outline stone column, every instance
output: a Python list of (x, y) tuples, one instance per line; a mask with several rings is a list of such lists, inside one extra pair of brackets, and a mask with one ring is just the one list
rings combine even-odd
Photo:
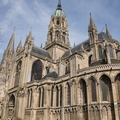
[(86, 87), (87, 91), (86, 89), (87, 93), (87, 102), (88, 106), (87, 104), (88, 114), (88, 120), (90, 120), (90, 107), (89, 109), (90, 101), (90, 92), (88, 84), (86, 84)]
[(119, 120), (118, 109), (117, 99), (116, 92), (117, 94), (115, 82), (112, 82), (112, 93), (113, 97), (114, 109), (115, 116), (115, 120)]
[[(99, 106), (99, 110), (100, 112), (99, 111), (100, 116), (100, 120), (102, 120), (102, 110), (101, 105), (102, 101), (101, 103), (102, 100), (101, 91), (100, 83), (97, 83), (97, 88), (96, 86), (97, 94), (97, 100), (99, 104), (100, 102)], [(97, 75), (96, 74), (96, 76), (97, 76)]]

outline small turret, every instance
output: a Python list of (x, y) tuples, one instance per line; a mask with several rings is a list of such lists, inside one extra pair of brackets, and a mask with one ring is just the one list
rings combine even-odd
[(91, 12), (90, 14), (90, 24), (88, 28), (89, 37), (90, 41), (90, 45), (94, 44), (95, 42), (96, 44), (96, 40), (98, 39), (97, 29), (92, 18)]
[(22, 50), (22, 37), (18, 45), (16, 52), (18, 52)]
[(107, 24), (106, 25), (106, 34), (109, 38), (113, 38), (112, 37), (108, 29)]
[(28, 36), (27, 36), (24, 47), (26, 50), (24, 51), (29, 52), (30, 52), (32, 48), (32, 47), (34, 44), (34, 40), (32, 36), (32, 30), (31, 28)]

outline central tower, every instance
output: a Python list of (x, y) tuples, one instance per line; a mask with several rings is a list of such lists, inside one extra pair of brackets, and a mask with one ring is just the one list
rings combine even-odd
[(64, 53), (64, 52), (70, 48), (70, 44), (68, 36), (69, 36), (68, 31), (68, 26), (65, 13), (62, 11), (61, 2), (60, 0), (58, 2), (57, 8), (53, 15), (51, 17), (50, 26), (49, 24), (48, 31), (47, 40), (46, 44), (45, 49), (49, 51), (49, 53), (53, 59), (54, 60), (56, 60), (60, 58)]

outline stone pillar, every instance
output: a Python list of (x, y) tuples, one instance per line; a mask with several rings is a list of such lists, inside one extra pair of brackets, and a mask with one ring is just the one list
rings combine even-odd
[[(96, 87), (97, 93), (97, 100), (99, 104), (100, 102), (99, 107), (99, 109), (100, 113), (99, 111), (100, 116), (100, 120), (102, 120), (102, 110), (101, 105), (102, 101), (101, 103), (102, 99), (101, 92), (100, 82), (99, 85), (97, 82), (97, 89)], [(97, 75), (96, 74), (96, 76), (97, 76)]]
[(119, 120), (118, 109), (117, 99), (116, 92), (117, 94), (115, 82), (112, 82), (112, 92), (113, 98), (114, 108), (115, 120)]
[(88, 112), (87, 110), (88, 114), (88, 120), (90, 120), (90, 108), (89, 107), (90, 101), (89, 97), (90, 99), (90, 92), (88, 84), (86, 84), (87, 94), (87, 105), (88, 103), (87, 108)]

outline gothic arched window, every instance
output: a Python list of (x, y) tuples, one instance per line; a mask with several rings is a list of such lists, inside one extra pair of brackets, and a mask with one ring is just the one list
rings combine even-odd
[(69, 82), (67, 85), (67, 104), (70, 105), (71, 103), (71, 90)]
[(102, 99), (103, 101), (107, 101), (112, 100), (112, 93), (111, 88), (112, 90), (111, 85), (111, 83), (110, 78), (105, 75), (104, 75), (100, 78), (101, 82), (101, 86), (102, 94)]
[(62, 86), (60, 86), (60, 106), (62, 106)]
[(120, 101), (120, 74), (118, 74), (115, 79), (116, 83), (116, 86), (118, 94), (117, 95), (119, 103)]
[(22, 63), (22, 61), (18, 61), (20, 62), (17, 64), (16, 70), (15, 81), (14, 85), (15, 87), (19, 85), (20, 75)]
[(38, 103), (38, 107), (42, 106), (41, 105), (41, 88), (39, 88), (39, 94)]
[(97, 97), (96, 86), (95, 80), (92, 78), (91, 79), (91, 89), (92, 101), (93, 102), (97, 101)]
[(53, 106), (53, 96), (54, 90), (54, 86), (52, 86), (51, 93), (51, 106)]
[(32, 70), (31, 81), (38, 80), (40, 80), (42, 77), (42, 62), (38, 60), (34, 62), (32, 66)]
[(12, 95), (9, 100), (8, 107), (9, 111), (8, 109), (8, 117), (14, 116), (15, 110), (15, 97), (16, 96)]
[(110, 58), (113, 58), (113, 49), (111, 45), (109, 45), (109, 48)]
[(98, 46), (99, 58), (100, 59), (104, 58), (103, 57), (102, 52), (102, 47), (100, 46)]
[(87, 103), (87, 90), (86, 86), (87, 88), (85, 81), (82, 79), (80, 82), (80, 89), (81, 93), (80, 91), (81, 95), (80, 94), (82, 101), (83, 99), (82, 103), (84, 104)]
[(16, 96), (12, 95), (9, 100), (9, 106), (11, 106), (15, 107), (15, 97)]
[(62, 38), (65, 44), (65, 38), (66, 34), (67, 33), (63, 32)]
[(27, 107), (31, 107), (32, 105), (32, 89), (30, 90), (28, 90), (28, 98), (26, 99), (28, 99), (27, 103)]
[(89, 61), (88, 62), (90, 67), (92, 60), (92, 55), (89, 56)]
[(59, 40), (60, 40), (60, 32), (58, 31), (56, 31), (56, 39)]
[(44, 88), (42, 88), (42, 107), (44, 107)]
[(56, 105), (58, 108), (59, 98), (59, 91), (57, 86), (56, 88)]

